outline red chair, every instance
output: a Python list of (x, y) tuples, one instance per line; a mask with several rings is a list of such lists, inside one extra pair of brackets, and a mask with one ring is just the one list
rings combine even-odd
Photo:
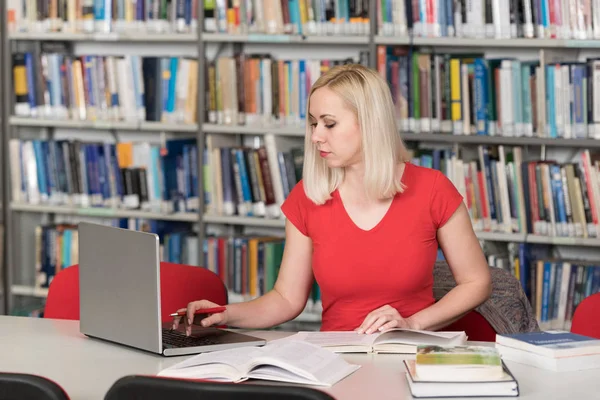
[[(219, 276), (206, 268), (172, 263), (160, 262), (161, 297), (161, 318), (163, 322), (172, 320), (169, 314), (195, 300), (206, 299), (221, 305), (228, 304), (227, 290)], [(54, 278), (50, 285), (44, 312), (44, 318), (80, 320), (79, 303), (79, 265), (74, 265), (60, 271)]]
[(496, 332), (489, 322), (479, 313), (476, 311), (471, 311), (458, 320), (439, 330), (448, 331), (465, 331), (469, 341), (476, 341), (495, 342), (496, 338)]
[(573, 315), (571, 327), (571, 332), (585, 336), (596, 338), (600, 340), (600, 293), (596, 293), (585, 298), (576, 308)]

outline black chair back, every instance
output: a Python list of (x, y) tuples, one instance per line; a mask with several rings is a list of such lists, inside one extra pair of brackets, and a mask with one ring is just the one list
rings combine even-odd
[(258, 384), (223, 383), (217, 382), (185, 380), (148, 376), (133, 375), (121, 378), (114, 383), (105, 396), (105, 400), (145, 400), (174, 399), (178, 398), (185, 399), (226, 400), (312, 400), (335, 400), (330, 395), (322, 391), (308, 387)]
[(67, 393), (56, 383), (46, 378), (35, 375), (19, 373), (10, 373), (0, 372), (0, 400), (69, 400)]

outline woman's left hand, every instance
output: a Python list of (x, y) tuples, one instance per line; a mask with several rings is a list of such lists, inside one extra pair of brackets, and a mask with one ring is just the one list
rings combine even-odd
[(359, 327), (354, 330), (361, 334), (363, 333), (370, 334), (378, 331), (382, 331), (393, 328), (397, 328), (418, 329), (410, 318), (403, 318), (396, 309), (389, 305), (385, 305), (369, 313)]

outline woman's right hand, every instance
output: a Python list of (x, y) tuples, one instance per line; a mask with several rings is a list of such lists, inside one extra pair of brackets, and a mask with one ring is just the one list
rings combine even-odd
[(196, 314), (197, 311), (210, 308), (218, 307), (221, 306), (207, 300), (200, 300), (198, 301), (191, 302), (186, 306), (188, 307), (177, 310), (177, 312), (186, 312), (186, 317), (174, 317), (173, 326), (174, 330), (178, 328), (182, 318), (184, 318), (186, 335), (189, 336), (191, 333), (191, 328), (195, 320), (196, 319), (200, 319), (199, 325), (203, 327), (208, 327), (214, 325), (226, 325), (227, 321), (227, 310), (218, 313), (210, 314), (204, 314), (200, 313)]

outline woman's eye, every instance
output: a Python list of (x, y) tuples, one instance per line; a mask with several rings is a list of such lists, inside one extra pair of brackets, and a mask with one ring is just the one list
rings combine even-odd
[(335, 125), (335, 123), (327, 125), (326, 126), (325, 124), (326, 128), (330, 129), (334, 127)]

